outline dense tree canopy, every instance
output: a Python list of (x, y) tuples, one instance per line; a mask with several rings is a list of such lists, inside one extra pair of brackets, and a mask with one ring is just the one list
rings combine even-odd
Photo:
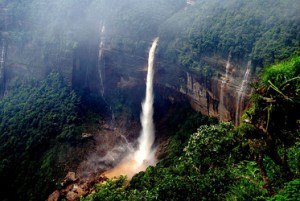
[[(53, 73), (45, 80), (41, 82), (32, 81), (31, 83), (21, 84), (15, 88), (9, 95), (0, 100), (0, 177), (1, 181), (9, 181), (1, 190), (0, 199), (26, 199), (30, 200), (39, 196), (45, 196), (51, 186), (51, 180), (61, 174), (54, 164), (55, 158), (58, 153), (55, 147), (59, 142), (72, 143), (76, 141), (76, 133), (79, 134), (76, 130), (76, 124), (78, 121), (78, 108), (79, 100), (75, 93), (66, 88), (63, 83), (61, 77), (57, 74)], [(34, 194), (35, 191), (39, 191), (39, 195)], [(38, 178), (43, 176), (43, 180)]]
[[(222, 123), (202, 126), (188, 138), (180, 138), (183, 134), (179, 132), (173, 136), (173, 140), (169, 147), (171, 154), (159, 162), (156, 167), (150, 167), (144, 172), (137, 174), (128, 184), (123, 176), (98, 185), (95, 192), (82, 200), (217, 200), (298, 200), (300, 196), (299, 169), (300, 171), (299, 124), (299, 57), (295, 57), (288, 61), (277, 64), (265, 69), (261, 76), (261, 80), (257, 85), (257, 91), (253, 94), (252, 107), (245, 113), (244, 122), (239, 127), (235, 128), (229, 123)], [(182, 126), (187, 130), (188, 122), (194, 122), (190, 117)], [(180, 144), (184, 144), (185, 148), (178, 151)], [(177, 139), (187, 139), (181, 142)]]
[[(84, 69), (97, 66), (100, 30), (102, 26), (106, 26), (105, 41), (108, 49), (137, 59), (145, 57), (150, 40), (157, 36), (161, 37), (157, 56), (164, 62), (168, 63), (163, 71), (174, 72), (177, 67), (185, 73), (191, 71), (208, 85), (209, 79), (201, 79), (210, 77), (215, 73), (210, 65), (201, 58), (208, 56), (222, 58), (228, 58), (230, 54), (235, 63), (252, 61), (254, 72), (263, 69), (254, 88), (251, 106), (244, 114), (242, 124), (235, 129), (230, 123), (218, 123), (214, 120), (194, 113), (183, 113), (184, 108), (181, 104), (181, 109), (166, 126), (174, 128), (169, 136), (170, 141), (166, 155), (156, 166), (138, 174), (130, 181), (123, 177), (97, 185), (95, 192), (82, 200), (280, 200), (299, 200), (300, 152), (299, 130), (300, 46), (300, 17), (298, 0), (199, 0), (192, 6), (187, 6), (185, 0), (63, 0), (0, 0), (1, 17), (0, 22), (0, 39), (3, 43), (3, 50), (9, 48), (8, 60), (5, 65), (13, 67), (8, 70), (25, 68), (30, 73), (44, 69), (47, 75), (53, 68), (63, 72), (67, 66), (75, 71), (79, 64)], [(72, 146), (78, 143), (82, 129), (80, 108), (86, 111), (89, 105), (93, 107), (93, 112), (105, 113), (104, 102), (101, 97), (91, 97), (88, 90), (75, 93), (65, 85), (59, 74), (51, 73), (44, 81), (32, 81), (16, 80), (15, 86), (0, 102), (0, 180), (6, 184), (0, 190), (0, 200), (43, 200), (55, 186), (53, 178), (58, 179), (62, 177), (63, 172), (57, 161), (59, 154), (64, 151), (63, 146)], [(133, 113), (136, 118), (140, 108), (116, 89), (112, 94), (111, 104), (117, 115), (122, 112)], [(111, 67), (114, 71), (126, 71), (121, 60), (121, 66)], [(81, 53), (89, 55), (83, 59), (73, 58)], [(11, 57), (20, 57), (16, 64)], [(72, 78), (85, 76), (79, 73)], [(80, 105), (79, 94), (84, 102)], [(79, 51), (81, 46), (87, 46)]]

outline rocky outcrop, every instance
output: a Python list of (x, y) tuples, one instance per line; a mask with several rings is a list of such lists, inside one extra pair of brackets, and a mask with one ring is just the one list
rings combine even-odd
[(53, 193), (49, 195), (47, 201), (56, 201), (61, 200), (74, 201), (78, 201), (83, 196), (85, 196), (91, 193), (94, 189), (94, 184), (102, 182), (106, 180), (107, 179), (99, 174), (97, 175), (94, 174), (90, 175), (90, 177), (86, 179), (80, 179), (76, 177), (75, 172), (69, 172), (66, 176), (61, 184), (61, 190), (57, 190), (53, 192)]
[[(225, 121), (235, 121), (236, 117), (237, 105), (239, 105), (241, 112), (245, 107), (245, 101), (249, 92), (249, 88), (243, 92), (245, 98), (239, 104), (237, 101), (241, 84), (243, 80), (247, 63), (231, 61), (229, 70), (227, 67), (227, 59), (217, 56), (203, 57), (202, 61), (206, 63), (210, 68), (212, 75), (207, 76), (200, 73), (181, 68), (180, 65), (172, 63), (166, 63), (163, 58), (158, 55), (156, 62), (156, 68), (155, 83), (177, 91), (185, 95), (194, 109), (206, 115), (213, 116)], [(97, 44), (90, 41), (85, 44), (79, 45), (72, 55), (70, 52), (56, 56), (50, 48), (44, 58), (34, 45), (28, 44), (23, 48), (19, 49), (12, 45), (8, 45), (7, 62), (6, 85), (12, 83), (16, 78), (33, 76), (39, 79), (44, 78), (47, 74), (53, 70), (60, 72), (69, 86), (80, 91), (92, 92), (101, 95), (101, 83), (97, 67)], [(103, 84), (104, 90), (108, 93), (118, 90), (128, 90), (138, 88), (143, 88), (146, 73), (145, 68), (147, 63), (146, 52), (137, 54), (115, 49), (108, 45), (103, 54), (103, 73), (106, 78)], [(250, 80), (247, 83), (248, 86)]]
[[(216, 117), (223, 121), (236, 121), (236, 115), (237, 111), (242, 111), (245, 109), (250, 92), (249, 84), (251, 79), (251, 75), (250, 74), (244, 82), (245, 86), (241, 89), (243, 82), (244, 77), (243, 66), (238, 66), (238, 64), (234, 63), (231, 64), (226, 76), (226, 61), (222, 59), (208, 58), (204, 58), (204, 60), (209, 61), (213, 69), (213, 74), (208, 80), (204, 81), (203, 79), (208, 79), (202, 76), (196, 75), (186, 71), (186, 85), (181, 85), (180, 92), (187, 95), (193, 108), (198, 111), (209, 116)], [(241, 94), (243, 95), (243, 98), (238, 99)]]
[[(7, 88), (17, 80), (29, 78), (43, 79), (52, 71), (60, 72), (65, 80), (65, 83), (74, 89), (84, 94), (91, 93), (108, 96), (119, 90), (128, 91), (129, 96), (132, 91), (136, 91), (144, 87), (144, 81), (146, 73), (145, 69), (147, 62), (147, 45), (151, 43), (151, 34), (145, 33), (138, 36), (140, 37), (129, 35), (127, 39), (124, 34), (119, 32), (118, 27), (112, 26), (107, 22), (105, 29), (100, 27), (100, 34), (97, 28), (89, 30), (89, 34), (76, 41), (68, 41), (75, 39), (70, 39), (58, 30), (54, 41), (45, 41), (38, 37), (21, 44), (9, 42), (4, 47), (6, 72), (1, 66), (0, 73), (0, 92)], [(246, 65), (246, 61), (231, 61), (228, 69), (227, 67), (228, 59), (217, 54), (213, 55), (203, 56), (200, 60), (209, 68), (212, 73), (211, 75), (204, 75), (193, 70), (183, 68), (180, 64), (171, 61), (159, 52), (156, 59), (156, 67), (155, 84), (184, 94), (187, 100), (189, 100), (194, 109), (206, 115), (213, 116), (225, 121), (236, 121), (236, 114), (240, 115), (245, 106), (249, 89), (245, 90), (241, 96), (240, 87), (245, 73)], [(188, 5), (193, 5), (196, 1), (192, 0), (187, 2)], [(170, 18), (173, 13), (168, 13)], [(164, 22), (160, 21), (156, 26)], [(240, 95), (242, 99), (236, 98)], [(167, 16), (163, 19), (167, 21)], [(144, 52), (139, 50), (144, 49)]]
[(60, 197), (60, 191), (57, 190), (55, 191), (50, 195), (48, 197), (47, 201), (58, 201)]

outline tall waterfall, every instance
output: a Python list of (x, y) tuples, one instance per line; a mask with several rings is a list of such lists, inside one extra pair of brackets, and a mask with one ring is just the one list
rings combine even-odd
[(243, 109), (243, 103), (247, 89), (249, 78), (250, 73), (251, 69), (250, 70), (251, 65), (251, 61), (249, 61), (247, 67), (242, 83), (238, 92), (237, 100), (236, 105), (235, 123), (237, 126), (240, 122), (240, 116)]
[(220, 118), (221, 120), (225, 118), (225, 114), (223, 113), (225, 113), (224, 98), (224, 90), (228, 82), (229, 76), (229, 70), (231, 65), (230, 62), (231, 58), (231, 54), (229, 54), (228, 59), (226, 65), (226, 70), (225, 77), (222, 78), (220, 94), (220, 101), (219, 106)]
[(140, 171), (144, 171), (149, 165), (155, 165), (156, 160), (155, 157), (155, 149), (152, 148), (154, 142), (155, 136), (155, 130), (153, 120), (153, 112), (154, 114), (153, 106), (154, 100), (153, 89), (154, 67), (155, 52), (159, 39), (160, 38), (156, 37), (153, 42), (149, 52), (148, 63), (148, 68), (146, 84), (146, 94), (145, 99), (142, 104), (142, 111), (141, 118), (142, 130), (139, 137), (138, 142), (138, 149), (131, 153), (121, 161), (119, 165), (112, 169), (104, 173), (108, 178), (111, 178), (122, 175), (127, 175), (128, 178), (130, 178), (135, 174)]
[(139, 140), (139, 148), (135, 154), (135, 159), (140, 166), (145, 160), (149, 162), (153, 161), (154, 159), (154, 153), (152, 149), (152, 146), (154, 142), (155, 135), (155, 131), (153, 120), (153, 103), (154, 99), (153, 94), (153, 87), (154, 67), (155, 51), (159, 40), (158, 36), (153, 42), (149, 52), (148, 63), (148, 69), (146, 85), (146, 95), (145, 99), (142, 104), (142, 110), (141, 119), (142, 129), (141, 134)]
[(103, 61), (103, 52), (105, 37), (104, 39), (105, 30), (105, 26), (103, 25), (100, 30), (100, 40), (99, 45), (98, 62), (98, 69), (100, 80), (100, 82), (101, 86), (100, 91), (103, 98), (105, 91), (103, 77), (104, 76), (103, 72), (102, 72), (104, 68)]
[(4, 65), (5, 61), (5, 43), (4, 39), (2, 39), (2, 43), (0, 59), (0, 98), (3, 94), (4, 96), (5, 90), (5, 69)]

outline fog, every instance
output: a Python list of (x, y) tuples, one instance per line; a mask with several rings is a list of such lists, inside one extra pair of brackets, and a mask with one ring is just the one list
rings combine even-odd
[[(210, 17), (219, 13), (224, 9), (238, 9), (244, 5), (246, 1), (240, 0), (214, 0), (210, 1), (204, 0), (195, 0), (196, 4), (189, 6), (185, 0), (67, 0), (63, 1), (57, 0), (28, 0), (20, 2), (12, 0), (2, 0), (0, 3), (2, 8), (1, 13), (2, 17), (0, 27), (2, 32), (1, 36), (12, 42), (20, 43), (33, 42), (39, 43), (43, 45), (55, 43), (59, 41), (61, 46), (68, 47), (75, 47), (79, 42), (93, 39), (95, 42), (99, 40), (99, 31), (103, 23), (106, 25), (106, 29), (108, 40), (112, 40), (111, 45), (115, 47), (118, 44), (117, 39), (128, 40), (140, 40), (140, 45), (143, 40), (148, 44), (155, 36), (159, 35), (162, 39), (166, 39), (170, 40), (178, 34), (182, 36), (188, 35), (191, 29), (197, 29), (201, 31)], [(295, 0), (281, 2), (281, 12), (274, 12), (275, 17), (288, 19), (291, 17), (300, 19), (297, 13), (299, 9), (299, 3)], [(280, 3), (276, 0), (267, 0), (260, 3), (262, 8), (269, 9), (268, 12), (272, 12), (272, 5), (275, 7)], [(265, 20), (263, 14), (254, 12), (257, 19)], [(251, 9), (251, 3), (248, 3), (243, 9)]]

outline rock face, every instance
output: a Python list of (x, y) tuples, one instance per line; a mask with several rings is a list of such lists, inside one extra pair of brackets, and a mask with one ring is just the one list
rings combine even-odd
[[(250, 87), (248, 86), (251, 80), (251, 76), (250, 74), (244, 82), (244, 86), (241, 92), (241, 86), (243, 82), (244, 77), (244, 72), (238, 69), (242, 69), (238, 64), (232, 63), (230, 69), (228, 69), (226, 74), (226, 61), (222, 59), (208, 58), (204, 58), (204, 60), (208, 61), (211, 65), (215, 74), (208, 79), (208, 82), (205, 77), (186, 72), (186, 80), (185, 78), (186, 85), (181, 85), (180, 92), (187, 95), (193, 108), (198, 111), (209, 116), (216, 117), (223, 121), (235, 121), (236, 114), (237, 110), (242, 111), (245, 109), (250, 92)], [(243, 96), (242, 100), (238, 98), (242, 94)]]
[[(240, 112), (244, 110), (247, 105), (250, 92), (249, 84), (253, 78), (251, 71), (251, 65), (249, 68), (247, 80), (244, 80), (248, 61), (232, 61), (228, 65), (228, 60), (219, 56), (207, 57), (203, 57), (202, 60), (210, 69), (212, 75), (206, 75), (183, 68), (177, 64), (164, 63), (164, 59), (159, 55), (157, 55), (156, 64), (156, 71), (154, 80), (156, 87), (164, 87), (174, 91), (174, 95), (179, 93), (183, 94), (190, 103), (194, 109), (206, 115), (216, 117), (223, 121), (236, 121), (236, 111)], [(106, 65), (106, 77), (113, 78), (108, 80), (104, 84), (108, 92), (117, 88), (125, 90), (143, 87), (146, 73), (144, 69), (147, 62), (146, 57), (142, 58), (134, 55), (129, 57), (124, 53), (115, 54), (111, 51), (105, 52), (107, 62)], [(242, 82), (245, 85), (241, 92)], [(177, 97), (172, 97), (176, 100)]]
[(62, 184), (61, 185), (61, 190), (57, 190), (53, 192), (53, 193), (49, 195), (47, 201), (54, 201), (63, 200), (72, 201), (76, 201), (80, 200), (80, 197), (85, 196), (90, 193), (94, 190), (94, 185), (97, 183), (103, 182), (107, 179), (99, 174), (97, 176), (96, 174), (90, 175), (90, 177), (89, 178), (81, 179), (77, 178), (74, 172), (69, 172), (66, 176)]
[(61, 184), (62, 186), (66, 186), (67, 184), (75, 182), (77, 180), (75, 172), (68, 172), (68, 173), (64, 179)]
[[(105, 91), (105, 96), (109, 96), (109, 94), (119, 90), (127, 91), (133, 91), (144, 87), (146, 71), (147, 57), (148, 46), (152, 43), (149, 34), (145, 33), (130, 39), (139, 41), (144, 48), (129, 47), (117, 40), (121, 37), (115, 28), (111, 28), (107, 25), (105, 28), (106, 37), (99, 36), (99, 29), (90, 30), (90, 35), (82, 38), (74, 45), (68, 45), (68, 39), (58, 37), (56, 42), (52, 44), (35, 40), (29, 41), (23, 44), (11, 43), (8, 42), (0, 47), (1, 54), (0, 83), (0, 95), (5, 90), (9, 91), (11, 85), (20, 79), (35, 78), (40, 80), (44, 78), (52, 71), (57, 71), (62, 75), (67, 85), (76, 90), (87, 94), (92, 93), (100, 95)], [(155, 79), (155, 86), (164, 87), (177, 93), (180, 91), (191, 104), (194, 109), (206, 115), (213, 116), (225, 121), (235, 121), (247, 104), (247, 96), (249, 93), (249, 87), (245, 87), (241, 93), (241, 83), (247, 86), (251, 80), (251, 72), (244, 83), (245, 71), (248, 61), (230, 61), (230, 65), (228, 65), (228, 59), (217, 54), (204, 56), (199, 59), (211, 70), (211, 75), (205, 75), (190, 69), (183, 68), (178, 63), (166, 62), (168, 59), (158, 52), (155, 66), (156, 72)], [(187, 4), (193, 5), (196, 1), (187, 1)], [(99, 74), (99, 64), (101, 64), (101, 74)], [(175, 100), (178, 97), (171, 97)], [(144, 52), (139, 51), (143, 48)], [(132, 45), (136, 43), (128, 43)]]
[[(191, 104), (194, 109), (206, 115), (213, 116), (225, 121), (235, 121), (235, 115), (237, 110), (236, 106), (239, 105), (241, 111), (245, 108), (249, 87), (242, 93), (245, 95), (241, 105), (237, 103), (238, 95), (244, 76), (247, 62), (236, 62), (232, 61), (229, 69), (226, 69), (227, 63), (227, 59), (220, 57), (203, 57), (202, 60), (210, 67), (213, 75), (207, 76), (186, 69), (182, 69), (179, 65), (166, 63), (158, 56), (156, 63), (156, 67), (155, 84), (184, 94)], [(82, 45), (71, 54), (60, 55), (57, 62), (48, 51), (48, 56), (43, 59), (42, 55), (33, 47), (28, 44), (28, 48), (20, 49), (12, 45), (8, 45), (6, 79), (4, 84), (8, 86), (18, 78), (33, 76), (38, 79), (44, 78), (47, 74), (53, 70), (60, 72), (68, 85), (74, 89), (101, 94), (99, 73), (97, 71), (97, 44), (89, 43)], [(103, 60), (105, 64), (103, 72), (106, 78), (103, 84), (108, 92), (120, 89), (125, 90), (139, 88), (144, 88), (145, 68), (147, 63), (146, 54), (146, 49), (144, 56), (131, 54), (131, 53), (117, 50), (109, 47), (104, 52)], [(247, 86), (251, 79), (251, 73), (249, 79), (245, 82)], [(93, 50), (88, 53), (88, 49)], [(39, 66), (45, 66), (41, 69)]]
[(50, 194), (47, 200), (48, 201), (58, 201), (60, 196), (60, 192), (58, 190), (54, 191), (51, 195)]

